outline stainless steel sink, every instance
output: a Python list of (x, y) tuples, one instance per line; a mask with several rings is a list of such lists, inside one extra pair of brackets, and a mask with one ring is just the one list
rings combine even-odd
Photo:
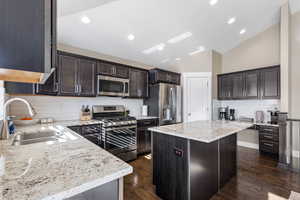
[(58, 141), (58, 140), (62, 135), (61, 133), (55, 130), (44, 128), (45, 129), (41, 129), (29, 132), (23, 132), (19, 134), (14, 137), (12, 145), (14, 146), (31, 144), (45, 142), (54, 141)]

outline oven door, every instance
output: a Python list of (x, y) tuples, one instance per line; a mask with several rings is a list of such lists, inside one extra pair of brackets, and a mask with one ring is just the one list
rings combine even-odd
[(129, 96), (129, 81), (128, 79), (124, 79), (106, 76), (98, 75), (97, 92), (98, 95), (111, 96), (117, 96), (124, 97)]
[(102, 136), (102, 140), (104, 144), (104, 148), (108, 151), (115, 155), (127, 152), (136, 150), (137, 148), (137, 144), (136, 137), (137, 127), (135, 126), (125, 126), (121, 127), (105, 128), (104, 134)]

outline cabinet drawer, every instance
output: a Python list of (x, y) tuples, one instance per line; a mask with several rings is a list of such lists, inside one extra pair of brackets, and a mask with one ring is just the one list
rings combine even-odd
[(261, 140), (259, 145), (260, 151), (269, 153), (278, 154), (279, 152), (279, 146), (278, 142), (273, 142), (265, 140)]
[(272, 133), (268, 132), (259, 132), (259, 139), (262, 140), (276, 141), (277, 143), (279, 140), (279, 134), (275, 132)]
[(272, 133), (279, 133), (279, 128), (278, 127), (266, 126), (259, 126), (259, 131), (263, 132)]
[(148, 120), (138, 120), (137, 124), (138, 128), (144, 128), (157, 126), (157, 119), (150, 119)]

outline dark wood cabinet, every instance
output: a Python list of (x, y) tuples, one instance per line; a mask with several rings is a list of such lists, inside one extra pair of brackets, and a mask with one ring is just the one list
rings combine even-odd
[(64, 96), (74, 96), (76, 95), (78, 90), (77, 87), (77, 71), (79, 62), (78, 58), (72, 56), (66, 55), (60, 55), (59, 58), (59, 63), (58, 70), (59, 70), (58, 74), (59, 88), (59, 95)]
[(57, 67), (56, 69), (50, 76), (44, 84), (35, 84), (35, 94), (50, 95), (56, 95), (58, 92), (59, 86), (58, 88), (57, 77)]
[(218, 75), (218, 99), (223, 100), (248, 99), (280, 99), (280, 66), (273, 66), (269, 67), (260, 69), (231, 73), (227, 74)]
[(153, 133), (152, 137), (154, 141), (153, 158), (153, 175), (154, 183), (156, 186), (156, 194), (163, 199), (174, 200), (188, 200), (188, 140), (182, 138), (165, 135), (163, 134)]
[(167, 71), (159, 69), (153, 69), (149, 71), (150, 77), (150, 82), (151, 84), (162, 83), (166, 83), (180, 85), (181, 75), (178, 73)]
[(128, 78), (129, 76), (129, 68), (126, 66), (120, 64), (108, 62), (103, 61), (99, 61), (97, 64), (97, 73), (99, 74), (116, 77), (121, 78)]
[(59, 65), (58, 70), (59, 68), (58, 76), (59, 92), (58, 94), (62, 96), (96, 96), (95, 86), (96, 84), (96, 75), (95, 71), (96, 63), (94, 60), (90, 60), (86, 58), (77, 57), (76, 55), (71, 55), (67, 53), (66, 54), (62, 53), (59, 57)]
[(0, 64), (1, 68), (30, 71), (33, 72), (50, 73), (52, 67), (56, 67), (56, 21), (57, 15), (56, 0), (28, 0), (24, 1), (16, 0), (2, 0), (0, 8), (0, 42), (1, 46), (0, 57)]
[(78, 92), (80, 96), (96, 96), (96, 86), (95, 88), (96, 82), (96, 75), (95, 71), (96, 67), (96, 63), (97, 62), (86, 59), (82, 59), (82, 57), (79, 61), (77, 76), (78, 88), (79, 91)]
[(261, 153), (267, 153), (272, 155), (278, 158), (279, 154), (279, 127), (265, 126), (258, 126), (259, 134), (259, 149)]
[(246, 99), (258, 99), (260, 94), (259, 91), (259, 71), (250, 71), (245, 73), (245, 92), (244, 94)]
[(129, 71), (129, 75), (130, 85), (129, 94), (131, 98), (147, 98), (148, 96), (149, 89), (148, 88), (148, 71), (144, 70), (137, 69), (135, 68), (131, 68)]
[(268, 68), (261, 71), (261, 93), (262, 93), (261, 97), (264, 99), (280, 99), (280, 67), (278, 66), (279, 67)]
[(138, 120), (137, 129), (137, 151), (139, 155), (150, 153), (151, 153), (151, 132), (147, 130), (148, 128), (157, 126), (158, 124), (158, 119), (148, 119), (146, 120)]
[[(232, 83), (232, 98), (235, 99), (243, 99), (244, 97), (245, 86), (244, 77), (244, 73), (236, 73), (231, 75)], [(231, 89), (230, 86), (231, 85), (228, 85), (228, 92)], [(230, 81), (229, 79), (228, 82)], [(227, 83), (229, 84), (230, 84), (231, 83)], [(230, 80), (230, 77), (229, 78)], [(230, 94), (229, 95), (230, 97)]]

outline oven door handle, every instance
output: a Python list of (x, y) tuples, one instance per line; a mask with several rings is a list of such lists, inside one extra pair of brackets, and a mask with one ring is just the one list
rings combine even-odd
[(106, 128), (106, 131), (111, 131), (115, 130), (126, 129), (137, 128), (137, 126), (135, 125), (131, 126), (126, 126), (118, 127), (110, 128)]

